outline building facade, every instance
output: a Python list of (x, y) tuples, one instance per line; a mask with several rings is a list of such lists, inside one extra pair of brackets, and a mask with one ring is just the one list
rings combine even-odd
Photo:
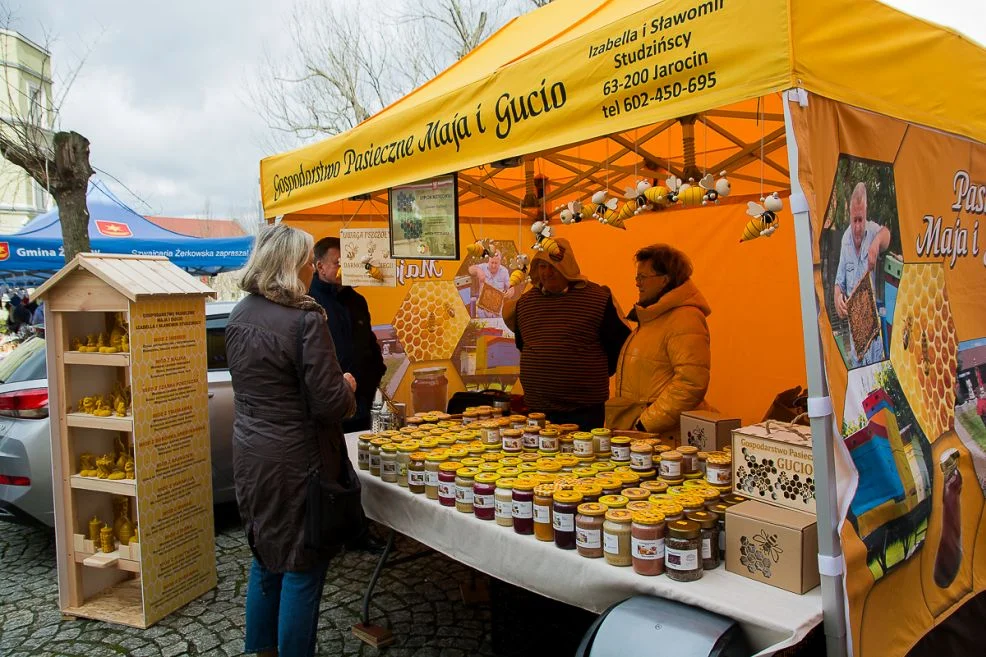
[[(0, 64), (2, 68), (5, 93), (0, 93), (0, 129), (9, 134), (17, 130), (14, 126), (33, 126), (40, 129), (49, 141), (52, 136), (55, 118), (52, 95), (51, 57), (49, 51), (14, 31), (0, 28)], [(20, 168), (0, 158), (0, 233), (13, 233), (30, 219), (52, 207), (50, 196), (45, 189)]]

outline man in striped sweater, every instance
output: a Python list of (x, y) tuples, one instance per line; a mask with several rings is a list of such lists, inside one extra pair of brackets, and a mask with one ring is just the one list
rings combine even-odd
[(592, 282), (582, 275), (569, 241), (563, 238), (554, 238), (558, 250), (536, 252), (532, 259), (530, 275), (533, 286), (514, 303), (506, 302), (503, 312), (504, 321), (515, 333), (516, 345), (521, 352), (520, 377), (529, 411), (544, 413), (553, 423), (574, 423), (586, 430), (603, 426), (605, 418), (605, 403), (609, 396), (609, 378), (615, 371), (618, 356), (630, 330), (620, 317), (608, 288)]

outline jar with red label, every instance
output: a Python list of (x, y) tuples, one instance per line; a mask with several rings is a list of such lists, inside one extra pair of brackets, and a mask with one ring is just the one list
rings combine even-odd
[(447, 461), (440, 464), (438, 476), (438, 499), (441, 505), (450, 507), (454, 507), (456, 503), (456, 471), (463, 467), (461, 463), (456, 461)]
[(664, 572), (665, 550), (665, 520), (662, 512), (648, 510), (632, 512), (631, 539), (631, 553), (633, 570), (639, 574), (647, 576), (656, 576)]
[(552, 525), (556, 547), (563, 549), (576, 549), (575, 518), (579, 505), (582, 501), (581, 494), (573, 490), (556, 490), (553, 495), (554, 500), (552, 512)]
[(500, 478), (500, 474), (493, 472), (479, 472), (474, 479), (474, 489), (473, 506), (475, 517), (485, 520), (495, 520), (495, 503), (496, 483)]
[(512, 496), (512, 515), (514, 531), (519, 534), (533, 534), (534, 530), (533, 517), (533, 504), (535, 480), (518, 478), (514, 482)]

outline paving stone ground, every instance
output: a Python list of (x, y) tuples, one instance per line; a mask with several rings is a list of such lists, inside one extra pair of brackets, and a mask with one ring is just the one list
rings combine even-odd
[[(63, 620), (58, 608), (54, 534), (50, 530), (0, 522), (0, 655), (7, 657), (71, 656), (88, 657), (175, 657), (181, 655), (207, 655), (221, 657), (243, 654), (244, 608), (250, 553), (232, 509), (217, 508), (216, 554), (219, 584), (215, 589), (145, 631), (88, 620)], [(397, 641), (382, 651), (356, 640), (349, 627), (359, 620), (363, 591), (376, 563), (376, 557), (360, 553), (349, 553), (332, 561), (323, 596), (319, 624), (318, 655), (413, 657), (497, 657), (492, 647), (490, 604), (464, 605), (458, 587), (470, 581), (471, 570), (436, 553), (383, 571), (371, 604), (371, 621), (390, 627)], [(396, 557), (422, 550), (421, 546), (403, 537), (398, 540)]]

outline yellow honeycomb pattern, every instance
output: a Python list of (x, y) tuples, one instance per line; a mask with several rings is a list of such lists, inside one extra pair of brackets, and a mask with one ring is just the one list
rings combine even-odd
[(398, 310), (393, 322), (394, 329), (407, 355), (412, 362), (450, 359), (454, 349), (470, 320), (466, 309), (453, 282), (449, 281), (428, 281), (414, 283)]
[(955, 392), (954, 385), (957, 362), (957, 338), (945, 286), (945, 274), (942, 264), (905, 264), (897, 296), (891, 345), (891, 361), (905, 395), (921, 427), (932, 442), (952, 428), (954, 419)]

